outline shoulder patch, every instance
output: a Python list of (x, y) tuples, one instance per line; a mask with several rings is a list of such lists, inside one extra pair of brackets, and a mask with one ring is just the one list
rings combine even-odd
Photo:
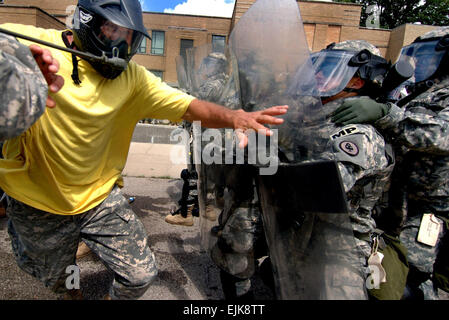
[(354, 157), (358, 155), (359, 153), (359, 148), (356, 143), (349, 141), (342, 141), (341, 143), (340, 141), (339, 147), (341, 150), (350, 156)]
[(330, 136), (331, 140), (334, 140), (339, 138), (357, 133), (359, 133), (360, 132), (358, 128), (355, 126), (349, 126), (345, 127), (341, 130), (334, 134), (333, 134)]

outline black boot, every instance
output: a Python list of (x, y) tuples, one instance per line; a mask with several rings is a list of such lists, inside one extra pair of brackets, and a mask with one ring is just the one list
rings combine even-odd
[(222, 270), (220, 270), (220, 278), (223, 292), (226, 300), (231, 301), (238, 301), (242, 302), (247, 301), (254, 301), (254, 295), (252, 289), (251, 289), (243, 295), (237, 296), (236, 283), (244, 280), (242, 280)]

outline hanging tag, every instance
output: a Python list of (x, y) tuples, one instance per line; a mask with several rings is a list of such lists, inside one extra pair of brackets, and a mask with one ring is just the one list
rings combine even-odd
[(377, 283), (379, 280), (381, 284), (387, 282), (386, 277), (386, 272), (381, 263), (384, 257), (384, 256), (381, 252), (372, 253), (368, 260), (368, 265), (372, 273), (374, 272), (374, 279), (378, 279)]
[(423, 217), (420, 226), (417, 239), (418, 242), (434, 247), (436, 245), (441, 228), (441, 222), (432, 214), (426, 213), (428, 214), (423, 214)]
[(368, 259), (368, 266), (370, 274), (369, 280), (370, 282), (370, 288), (379, 289), (380, 283), (384, 283), (387, 282), (386, 277), (386, 272), (381, 263), (384, 257), (383, 253), (378, 252), (379, 238), (376, 236), (373, 240), (373, 244), (370, 257)]

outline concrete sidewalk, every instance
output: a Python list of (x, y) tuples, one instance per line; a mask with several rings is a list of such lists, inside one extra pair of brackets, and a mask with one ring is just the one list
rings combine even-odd
[(181, 170), (185, 169), (187, 165), (185, 147), (180, 145), (164, 144), (157, 144), (137, 142), (132, 142), (130, 148), (126, 165), (123, 172), (124, 176), (156, 178), (179, 178)]

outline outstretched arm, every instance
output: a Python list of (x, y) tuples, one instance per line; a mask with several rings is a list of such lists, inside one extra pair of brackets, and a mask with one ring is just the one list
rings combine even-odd
[[(283, 119), (275, 117), (286, 113), (288, 109), (288, 106), (274, 106), (260, 111), (250, 112), (246, 112), (243, 110), (232, 110), (216, 104), (201, 100), (195, 99), (190, 104), (186, 112), (183, 117), (183, 119), (191, 122), (196, 121), (201, 121), (202, 126), (210, 128), (232, 128), (242, 133), (249, 129), (265, 133), (267, 135), (271, 135), (271, 131), (263, 124), (268, 124), (279, 125), (283, 123)], [(247, 142), (247, 137), (243, 134), (239, 134), (240, 143), (239, 146), (242, 147), (246, 146)]]

